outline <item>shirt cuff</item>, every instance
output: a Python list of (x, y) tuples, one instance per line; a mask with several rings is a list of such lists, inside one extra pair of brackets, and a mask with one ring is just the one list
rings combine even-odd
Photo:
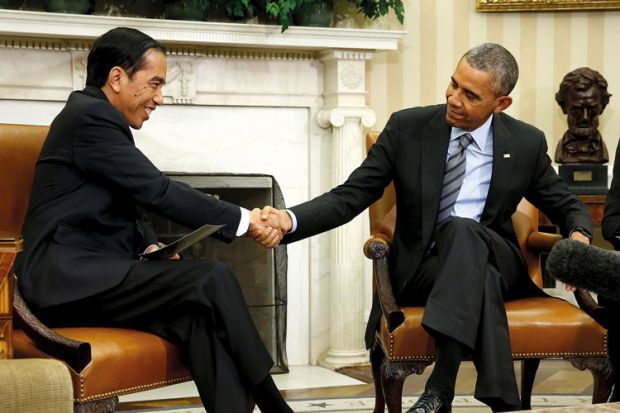
[(241, 212), (241, 216), (239, 224), (236, 232), (236, 236), (239, 237), (244, 235), (247, 233), (249, 226), (250, 223), (249, 210), (246, 209), (242, 207), (240, 207)]
[(287, 209), (286, 210), (286, 211), (289, 215), (291, 219), (292, 223), (292, 227), (289, 233), (293, 233), (297, 228), (297, 219), (295, 215), (291, 210)]
[(591, 233), (587, 230), (581, 227), (576, 227), (571, 230), (568, 237), (570, 238), (571, 235), (576, 231), (581, 233), (589, 239), (591, 243), (593, 237)]

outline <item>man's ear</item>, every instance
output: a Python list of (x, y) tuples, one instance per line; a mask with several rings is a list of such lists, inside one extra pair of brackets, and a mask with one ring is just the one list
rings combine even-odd
[(513, 101), (511, 97), (509, 96), (502, 96), (497, 99), (497, 104), (494, 110), (494, 113), (499, 113), (505, 110), (511, 105)]
[(118, 66), (114, 66), (110, 71), (108, 77), (108, 82), (112, 90), (116, 93), (120, 92), (122, 78), (125, 73), (123, 69)]

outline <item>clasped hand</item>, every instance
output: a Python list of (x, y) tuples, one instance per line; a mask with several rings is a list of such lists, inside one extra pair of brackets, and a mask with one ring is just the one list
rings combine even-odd
[(292, 227), (292, 222), (290, 216), (286, 211), (277, 209), (270, 206), (265, 206), (262, 210), (258, 208), (253, 209), (250, 213), (250, 224), (246, 235), (251, 237), (262, 246), (266, 248), (272, 248), (277, 247), (283, 237)]

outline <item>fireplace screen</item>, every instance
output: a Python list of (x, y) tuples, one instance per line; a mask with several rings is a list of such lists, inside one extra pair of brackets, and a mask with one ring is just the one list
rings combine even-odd
[[(288, 373), (286, 350), (287, 257), (286, 246), (280, 246), (272, 250), (264, 249), (250, 238), (242, 237), (229, 244), (210, 238), (193, 245), (182, 252), (184, 259), (207, 257), (219, 260), (226, 264), (238, 278), (251, 315), (265, 344), (275, 363), (271, 373)], [(167, 176), (174, 180), (184, 182), (201, 191), (248, 209), (261, 208), (265, 205), (272, 205), (277, 208), (284, 208), (284, 201), (278, 184), (272, 176), (251, 174), (191, 174), (167, 172)], [(149, 214), (159, 240), (168, 243), (190, 232), (189, 229), (157, 215)]]

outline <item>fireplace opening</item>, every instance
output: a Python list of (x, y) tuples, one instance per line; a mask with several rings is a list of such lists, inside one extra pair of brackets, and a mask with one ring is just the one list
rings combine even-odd
[[(223, 261), (234, 273), (238, 279), (250, 313), (264, 343), (275, 363), (270, 373), (288, 373), (288, 365), (286, 352), (287, 258), (286, 246), (280, 246), (271, 250), (264, 249), (250, 238), (240, 237), (231, 244), (227, 244), (212, 238), (207, 238), (182, 251), (183, 259), (206, 257)], [(277, 208), (285, 207), (280, 189), (276, 181), (272, 176), (259, 174), (219, 174), (203, 173), (195, 174), (172, 172), (165, 172), (171, 179), (185, 183), (203, 192), (248, 209), (261, 208), (266, 205), (272, 205)], [(191, 231), (187, 228), (150, 212), (149, 216), (159, 240), (166, 243), (173, 241)]]

